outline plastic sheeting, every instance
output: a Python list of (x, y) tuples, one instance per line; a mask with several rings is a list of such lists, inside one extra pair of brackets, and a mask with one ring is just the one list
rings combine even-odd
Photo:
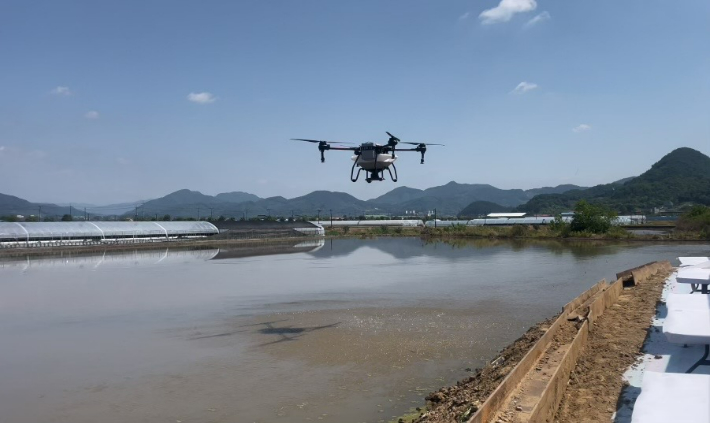
[(93, 221), (89, 222), (0, 222), (0, 240), (27, 241), (46, 239), (101, 239), (121, 237), (166, 237), (194, 235), (210, 235), (219, 233), (217, 228), (209, 222), (199, 221), (135, 222), (116, 222)]
[(641, 393), (635, 403), (631, 423), (665, 423), (669, 422), (706, 423), (710, 420), (710, 375), (698, 374), (685, 374), (646, 372), (643, 376)]
[(370, 227), (381, 226), (394, 226), (410, 227), (423, 226), (423, 222), (420, 220), (353, 220), (349, 221), (339, 220), (333, 220), (332, 223), (329, 219), (325, 218), (317, 222), (310, 222), (310, 223), (327, 228), (331, 227), (356, 226)]
[[(437, 220), (436, 224), (431, 220), (426, 222), (426, 227), (439, 227), (463, 225), (468, 226), (499, 226), (522, 225), (544, 225), (552, 223), (555, 217), (547, 217), (535, 217), (513, 218), (503, 218), (481, 219), (447, 221)], [(568, 217), (562, 217), (563, 221), (567, 222), (571, 222), (572, 219)]]

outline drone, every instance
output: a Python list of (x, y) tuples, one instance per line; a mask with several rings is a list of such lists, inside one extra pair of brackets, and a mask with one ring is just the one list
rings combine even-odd
[[(325, 162), (325, 151), (329, 150), (344, 151), (351, 151), (355, 153), (352, 157), (353, 163), (350, 176), (352, 182), (356, 182), (360, 175), (361, 171), (365, 171), (367, 184), (373, 181), (385, 181), (385, 176), (384, 171), (388, 171), (391, 181), (398, 182), (397, 170), (394, 163), (397, 158), (395, 154), (395, 150), (400, 152), (405, 151), (421, 152), (421, 158), (420, 164), (424, 164), (424, 158), (428, 145), (444, 146), (444, 144), (404, 142), (387, 131), (386, 134), (390, 137), (385, 145), (368, 142), (350, 147), (344, 145), (348, 144), (353, 145), (353, 143), (334, 142), (328, 141), (308, 139), (291, 139), (295, 141), (300, 141), (318, 144), (318, 149), (320, 152), (321, 162)], [(395, 148), (399, 143), (417, 146), (413, 148)]]

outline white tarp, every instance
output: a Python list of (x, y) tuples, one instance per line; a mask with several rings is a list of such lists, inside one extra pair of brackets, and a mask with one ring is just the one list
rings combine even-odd
[(705, 264), (710, 264), (710, 258), (708, 257), (678, 257), (679, 263), (680, 261), (681, 266), (693, 266)]
[(635, 403), (631, 423), (710, 423), (710, 375), (698, 374), (661, 373), (647, 371), (643, 376), (640, 396)]

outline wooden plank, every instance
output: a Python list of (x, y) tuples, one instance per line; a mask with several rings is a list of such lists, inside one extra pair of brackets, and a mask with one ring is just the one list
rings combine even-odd
[(585, 320), (578, 332), (543, 392), (540, 400), (531, 413), (530, 422), (545, 422), (552, 421), (559, 405), (564, 395), (570, 376), (576, 365), (578, 357), (580, 356), (587, 342), (590, 324)]
[(649, 262), (649, 263), (626, 270), (623, 271), (616, 274), (617, 278), (620, 278), (627, 281), (630, 280), (633, 282), (635, 282), (633, 278), (633, 271), (635, 271), (644, 268), (644, 267), (654, 263), (656, 262)]
[(598, 292), (606, 287), (607, 283), (605, 279), (603, 279), (586, 291), (568, 303), (563, 307), (563, 316), (575, 310)]
[(661, 269), (671, 269), (670, 263), (666, 261), (648, 263), (642, 266), (619, 273), (615, 282), (610, 285), (604, 279), (599, 282), (563, 307), (560, 315), (541, 338), (533, 346), (486, 400), (479, 410), (469, 419), (467, 423), (486, 423), (496, 415), (506, 399), (516, 388), (531, 370), (539, 358), (547, 349), (560, 325), (566, 323), (568, 314), (583, 306), (588, 307), (587, 318), (580, 328), (566, 353), (542, 394), (540, 400), (533, 410), (530, 422), (548, 421), (552, 419), (561, 400), (571, 373), (576, 365), (577, 360), (587, 342), (588, 334), (595, 320), (603, 314), (605, 310), (617, 301), (623, 289), (624, 281), (635, 277), (632, 272), (636, 271), (639, 282), (656, 273)]
[(563, 312), (555, 321), (546, 332), (535, 344), (522, 359), (504, 379), (501, 383), (490, 395), (479, 409), (468, 421), (468, 423), (485, 423), (495, 416), (501, 406), (509, 395), (518, 385), (545, 351), (551, 342), (555, 333), (561, 324), (567, 323), (565, 314)]
[(619, 278), (606, 289), (590, 306), (587, 318), (590, 324), (590, 328), (592, 328), (595, 320), (603, 314), (606, 309), (610, 307), (618, 300), (619, 296), (623, 290), (623, 279)]
[(551, 342), (557, 330), (561, 324), (566, 323), (567, 314), (577, 308), (597, 293), (604, 289), (607, 285), (606, 279), (602, 280), (564, 306), (560, 315), (547, 331), (535, 344), (499, 385), (491, 394), (475, 414), (469, 419), (468, 423), (483, 423), (494, 417), (505, 400), (523, 379), (537, 361), (540, 356), (544, 353)]
[(655, 274), (660, 270), (669, 270), (672, 268), (669, 261), (655, 261), (630, 269), (617, 273), (617, 278), (621, 278), (625, 281), (630, 282), (634, 285), (642, 282)]

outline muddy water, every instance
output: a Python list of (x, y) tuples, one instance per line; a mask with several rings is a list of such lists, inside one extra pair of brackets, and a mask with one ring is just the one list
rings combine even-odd
[(260, 250), (145, 251), (130, 253), (0, 260), (0, 422), (313, 422), (384, 422), (420, 403), (427, 392), (466, 376), (468, 368), (478, 367), (534, 323), (557, 312), (562, 305), (601, 278), (613, 278), (614, 272), (659, 259), (672, 259), (677, 256), (710, 255), (710, 247), (698, 245), (589, 244), (482, 242), (449, 244), (424, 242), (412, 239), (333, 240), (320, 244), (287, 245)]

